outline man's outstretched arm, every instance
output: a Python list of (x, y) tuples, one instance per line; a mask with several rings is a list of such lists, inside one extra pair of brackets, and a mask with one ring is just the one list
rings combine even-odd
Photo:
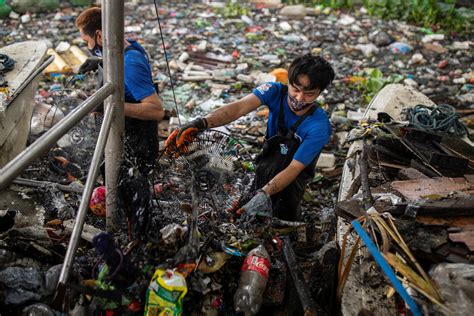
[(260, 100), (253, 94), (250, 94), (237, 101), (229, 103), (210, 113), (204, 118), (207, 120), (207, 127), (209, 128), (222, 126), (234, 121), (239, 118), (258, 108), (261, 104)]

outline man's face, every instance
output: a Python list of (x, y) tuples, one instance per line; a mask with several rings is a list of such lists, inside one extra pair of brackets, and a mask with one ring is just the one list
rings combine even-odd
[(81, 29), (80, 28), (80, 33), (82, 40), (84, 40), (87, 44), (88, 49), (90, 50), (94, 49), (95, 45), (97, 44), (100, 46), (102, 46), (102, 32), (98, 30), (96, 32), (94, 36), (91, 36), (87, 34)]
[(288, 102), (293, 112), (298, 112), (303, 110), (314, 104), (321, 91), (318, 88), (314, 89), (309, 89), (310, 83), (309, 77), (304, 74), (298, 76), (298, 81), (299, 85), (295, 84), (289, 84), (289, 88), (288, 90), (289, 94), (289, 98)]

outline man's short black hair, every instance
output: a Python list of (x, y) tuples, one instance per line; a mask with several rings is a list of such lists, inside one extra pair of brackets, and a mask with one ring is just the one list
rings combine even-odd
[(335, 76), (335, 72), (329, 63), (323, 58), (319, 56), (315, 56), (309, 53), (302, 56), (298, 57), (291, 63), (288, 74), (288, 79), (290, 84), (298, 86), (301, 86), (298, 79), (299, 75), (307, 75), (310, 81), (310, 86), (305, 88), (307, 90), (313, 90), (318, 88), (321, 92), (326, 89), (328, 85), (332, 82)]

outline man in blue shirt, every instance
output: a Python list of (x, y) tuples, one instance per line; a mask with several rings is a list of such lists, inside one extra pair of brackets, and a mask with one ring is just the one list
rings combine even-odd
[(266, 212), (273, 211), (273, 216), (288, 220), (297, 220), (299, 216), (299, 205), (303, 195), (306, 184), (313, 178), (316, 161), (323, 147), (329, 140), (331, 131), (329, 119), (316, 100), (319, 95), (332, 81), (335, 75), (334, 71), (328, 62), (321, 57), (307, 54), (295, 59), (289, 67), (289, 86), (273, 82), (265, 83), (254, 89), (253, 93), (235, 102), (230, 103), (212, 112), (205, 117), (190, 122), (171, 134), (167, 141), (168, 145), (172, 144), (179, 148), (198, 131), (227, 124), (256, 109), (261, 105), (268, 105), (269, 111), (266, 139), (261, 154), (257, 157), (255, 182), (257, 191), (251, 200), (242, 207), (242, 211), (251, 216), (259, 212)]
[[(124, 141), (125, 149), (125, 163), (137, 166), (139, 171), (144, 175), (151, 171), (158, 153), (157, 123), (163, 119), (164, 111), (153, 82), (148, 57), (143, 47), (133, 40), (127, 38), (124, 42), (124, 79), (125, 101), (124, 105), (125, 123), (125, 137)], [(98, 57), (102, 57), (102, 35), (101, 8), (93, 7), (82, 12), (76, 20), (76, 25), (80, 31), (81, 37), (87, 44), (88, 48), (92, 54)], [(90, 59), (84, 63), (79, 71), (83, 73), (97, 68), (100, 59)]]

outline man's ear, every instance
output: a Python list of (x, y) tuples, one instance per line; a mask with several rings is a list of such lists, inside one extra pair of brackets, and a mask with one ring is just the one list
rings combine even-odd
[(102, 36), (102, 32), (101, 30), (97, 30), (96, 33), (97, 44), (102, 47), (103, 45)]

